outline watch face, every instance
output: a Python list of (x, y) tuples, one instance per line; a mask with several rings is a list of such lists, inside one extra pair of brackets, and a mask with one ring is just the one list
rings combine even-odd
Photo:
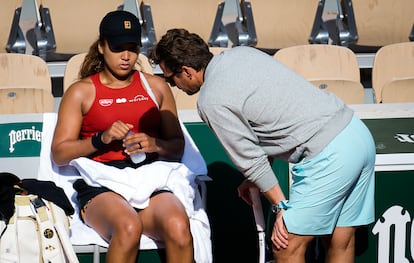
[(272, 204), (272, 212), (275, 214), (279, 213), (281, 209), (278, 204)]

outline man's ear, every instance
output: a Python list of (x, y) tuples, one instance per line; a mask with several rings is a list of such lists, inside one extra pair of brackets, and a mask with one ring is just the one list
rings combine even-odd
[(187, 77), (191, 78), (192, 74), (193, 76), (195, 72), (196, 74), (196, 71), (191, 67), (186, 66), (182, 66), (182, 71)]

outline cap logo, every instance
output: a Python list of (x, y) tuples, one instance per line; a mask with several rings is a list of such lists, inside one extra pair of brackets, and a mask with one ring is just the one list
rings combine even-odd
[(131, 29), (131, 21), (126, 20), (125, 22), (124, 20), (124, 29)]

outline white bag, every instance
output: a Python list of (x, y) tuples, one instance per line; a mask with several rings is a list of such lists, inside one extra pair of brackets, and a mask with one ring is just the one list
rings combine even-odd
[(79, 263), (69, 239), (69, 218), (61, 208), (53, 203), (34, 195), (15, 195), (15, 212), (0, 239), (0, 263)]

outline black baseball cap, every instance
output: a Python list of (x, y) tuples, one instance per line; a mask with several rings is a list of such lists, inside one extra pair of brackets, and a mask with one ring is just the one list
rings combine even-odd
[(110, 46), (114, 47), (128, 43), (133, 43), (137, 45), (141, 46), (141, 27), (138, 18), (133, 14), (127, 11), (118, 10), (107, 13), (100, 23), (100, 33), (101, 37), (105, 38)]

